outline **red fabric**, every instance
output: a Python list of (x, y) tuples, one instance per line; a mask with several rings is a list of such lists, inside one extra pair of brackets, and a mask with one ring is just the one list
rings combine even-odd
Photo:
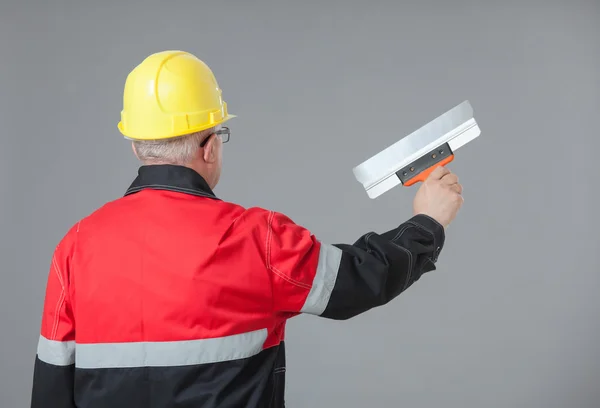
[(310, 232), (294, 223), (289, 217), (280, 213), (270, 212), (267, 231), (267, 257), (269, 261), (267, 265), (272, 272), (271, 277), (274, 290), (273, 296), (274, 302), (274, 311), (286, 313), (290, 316), (298, 313), (304, 304), (312, 285), (319, 259), (320, 244)]
[(41, 324), (41, 335), (51, 340), (60, 341), (71, 341), (75, 340), (75, 329), (73, 311), (72, 285), (70, 284), (71, 256), (74, 249), (76, 236), (77, 226), (74, 226), (65, 236), (55, 249), (51, 262), (47, 279), (46, 291)]
[(267, 328), (270, 333), (264, 347), (276, 346), (284, 337), (285, 319), (298, 313), (308, 295), (318, 262), (319, 244), (311, 233), (281, 214), (260, 208), (246, 209), (238, 205), (214, 199), (174, 192), (148, 189), (110, 202), (84, 219), (67, 233), (57, 248), (50, 270), (42, 324), (42, 334), (50, 339), (75, 340), (79, 343), (186, 340), (225, 336)]

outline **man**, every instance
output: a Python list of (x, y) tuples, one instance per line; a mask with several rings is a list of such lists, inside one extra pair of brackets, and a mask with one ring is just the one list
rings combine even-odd
[(353, 244), (327, 244), (281, 213), (260, 208), (246, 208), (218, 199), (212, 191), (220, 179), (223, 143), (229, 140), (229, 129), (222, 125), (231, 118), (211, 69), (193, 55), (175, 50), (150, 55), (127, 76), (119, 130), (129, 139), (142, 167), (124, 196), (106, 204), (74, 225), (57, 245), (51, 261), (34, 372), (31, 406), (35, 408), (106, 407), (114, 408), (211, 407), (284, 407), (285, 363), (284, 336), (287, 319), (302, 313), (333, 319), (347, 319), (389, 302), (432, 269), (445, 242), (444, 228), (453, 220), (463, 201), (457, 177), (442, 167), (437, 168), (419, 189), (414, 200), (414, 217), (384, 233), (367, 232)]

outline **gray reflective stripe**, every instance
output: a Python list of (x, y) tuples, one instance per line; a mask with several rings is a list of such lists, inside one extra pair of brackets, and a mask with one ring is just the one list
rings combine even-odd
[(336, 281), (339, 268), (342, 256), (342, 250), (332, 245), (321, 242), (318, 265), (311, 289), (300, 312), (310, 314), (321, 315), (327, 306)]
[(60, 366), (67, 366), (73, 364), (75, 361), (75, 341), (66, 341), (64, 342), (46, 339), (44, 336), (40, 336), (38, 341), (37, 354), (40, 360), (49, 364)]
[(159, 342), (96, 343), (92, 344), (77, 344), (76, 355), (76, 367), (81, 368), (107, 368), (192, 365), (220, 362), (250, 357), (261, 352), (267, 336), (267, 328), (256, 331), (224, 337), (195, 340)]

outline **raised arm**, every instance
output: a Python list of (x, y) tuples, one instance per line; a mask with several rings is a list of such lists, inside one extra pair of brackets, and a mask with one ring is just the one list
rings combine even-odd
[(266, 267), (271, 276), (274, 312), (290, 314), (306, 313), (332, 319), (347, 319), (389, 302), (413, 284), (425, 273), (436, 269), (435, 264), (443, 247), (445, 239), (444, 227), (451, 222), (462, 203), (461, 187), (456, 176), (443, 168), (438, 168), (420, 188), (415, 198), (414, 216), (391, 230), (380, 234), (373, 232), (366, 233), (352, 244), (330, 244), (321, 241), (305, 228), (296, 224), (285, 215), (270, 211), (267, 221), (265, 244), (263, 249)]

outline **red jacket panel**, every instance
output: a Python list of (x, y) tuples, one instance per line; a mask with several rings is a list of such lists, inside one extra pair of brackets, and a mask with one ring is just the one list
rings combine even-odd
[(429, 217), (418, 215), (384, 234), (368, 233), (353, 244), (327, 244), (281, 213), (259, 208), (247, 208), (217, 198), (200, 175), (183, 166), (143, 166), (125, 196), (104, 205), (71, 228), (56, 248), (50, 266), (32, 389), (32, 407), (235, 407), (284, 407), (285, 363), (284, 337), (286, 320), (303, 312), (331, 319), (347, 319), (390, 301), (433, 268), (444, 241), (443, 228)]

